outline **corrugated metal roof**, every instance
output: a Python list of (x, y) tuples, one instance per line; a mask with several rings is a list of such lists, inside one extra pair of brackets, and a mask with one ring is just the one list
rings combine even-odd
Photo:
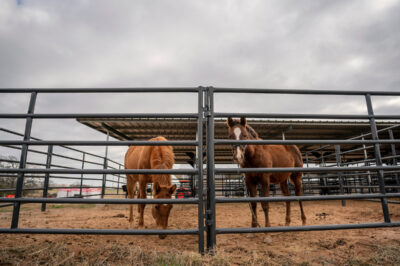
[[(79, 122), (106, 134), (108, 130), (110, 135), (117, 139), (124, 140), (128, 139), (133, 140), (147, 140), (156, 136), (163, 136), (170, 140), (196, 140), (197, 124), (197, 119), (175, 119), (141, 118), (137, 119), (117, 118), (78, 118)], [(365, 134), (370, 132), (370, 126), (368, 121), (306, 120), (274, 120), (270, 119), (260, 120), (248, 120), (248, 123), (256, 130), (262, 139), (282, 139), (283, 131), (286, 139), (312, 140), (319, 139), (347, 139)], [(224, 164), (232, 163), (232, 154), (230, 145), (215, 145), (215, 163)], [(195, 147), (191, 147), (179, 146), (174, 148), (177, 163), (187, 163), (193, 160), (195, 152)], [(215, 139), (227, 139), (227, 127), (224, 119), (215, 120)], [(343, 157), (343, 161), (360, 160), (364, 158), (363, 150), (347, 154)], [(322, 145), (299, 145), (300, 150), (304, 153), (309, 152), (321, 146)], [(334, 152), (334, 147), (330, 146), (317, 153), (309, 154), (309, 157), (314, 159), (322, 153), (330, 153)], [(385, 128), (399, 123), (389, 121), (377, 123), (378, 129)], [(382, 155), (391, 154), (390, 145), (382, 145)], [(355, 145), (341, 145), (342, 151), (357, 148)], [(392, 130), (397, 140), (400, 135), (400, 128), (398, 127)], [(388, 132), (383, 132), (378, 136), (382, 139), (389, 139)], [(326, 161), (334, 161), (335, 157), (333, 156)], [(369, 149), (368, 153), (372, 153), (374, 149)]]

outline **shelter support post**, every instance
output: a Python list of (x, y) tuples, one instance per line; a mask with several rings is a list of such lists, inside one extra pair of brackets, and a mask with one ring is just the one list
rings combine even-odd
[[(19, 228), (18, 227), (20, 208), (21, 202), (15, 202), (14, 204), (11, 227), (13, 229)], [(25, 173), (21, 171), (18, 175), (16, 187), (16, 192), (15, 197), (18, 198), (22, 197), (22, 193)], [(26, 164), (28, 151), (28, 144), (23, 144), (22, 146), (19, 167), (20, 170), (26, 168)], [(26, 122), (24, 136), (24, 141), (28, 141), (30, 140), (33, 118), (31, 117), (27, 117)], [(37, 91), (31, 92), (31, 95), (28, 110), (28, 114), (33, 114), (35, 107), (37, 95)]]
[[(372, 116), (374, 115), (372, 103), (370, 94), (365, 95), (367, 107), (370, 122), (371, 131), (372, 139), (375, 140), (379, 140), (378, 136), (375, 118)], [(384, 217), (384, 221), (387, 223), (390, 223), (389, 211), (388, 206), (387, 198), (381, 198), (382, 208), (383, 213)], [(381, 194), (386, 194), (385, 187), (384, 177), (384, 173), (382, 169), (377, 171), (378, 176), (379, 188)], [(375, 156), (376, 166), (382, 166), (382, 162), (380, 148), (379, 142), (374, 145)]]
[[(104, 198), (106, 186), (107, 176), (107, 174), (103, 174), (102, 184), (101, 193), (101, 198)], [(108, 163), (107, 159), (108, 155), (108, 144), (105, 149), (105, 155), (103, 165), (103, 169), (107, 169), (108, 167)], [(105, 140), (109, 141), (109, 131), (107, 131), (107, 139)]]
[[(368, 192), (371, 193), (373, 192), (373, 189), (371, 188), (372, 182), (370, 171), (367, 171), (367, 180), (368, 188)], [(369, 166), (369, 162), (367, 161), (368, 157), (366, 145), (364, 143), (363, 145), (364, 161), (364, 166)], [(365, 140), (363, 136), (362, 139), (363, 140)]]
[[(82, 193), (83, 181), (83, 175), (84, 177), (83, 173), (81, 173), (80, 188), (80, 197), (82, 197)], [(81, 168), (83, 171), (85, 164), (85, 158), (86, 154), (87, 153), (83, 152), (82, 159), (82, 164)]]
[[(117, 195), (119, 195), (120, 180), (121, 175), (119, 174), (118, 173), (117, 186)], [(119, 170), (121, 170), (121, 165), (119, 165)]]
[[(391, 150), (393, 158), (392, 160), (392, 164), (395, 166), (396, 166), (398, 162), (397, 161), (397, 157), (396, 159), (397, 153), (395, 148), (395, 144), (391, 144)], [(400, 184), (399, 174), (396, 172), (394, 175), (395, 181), (397, 186), (399, 186)], [(394, 140), (394, 137), (392, 129), (390, 129), (388, 130), (389, 138), (392, 140)], [(397, 188), (397, 192), (398, 190), (399, 192), (400, 188)]]
[[(53, 145), (49, 145), (48, 147), (46, 163), (46, 169), (50, 169), (51, 167), (52, 156), (53, 150)], [(45, 174), (44, 185), (43, 194), (43, 198), (47, 198), (48, 194), (49, 181), (50, 175), (51, 174), (47, 173)], [(45, 211), (46, 209), (46, 203), (43, 202), (41, 207), (41, 211)]]
[[(335, 146), (336, 163), (338, 167), (342, 167), (341, 154), (340, 156), (341, 151), (340, 149), (340, 145), (335, 145)], [(342, 172), (338, 172), (338, 179), (339, 183), (340, 193), (342, 196), (344, 193), (344, 185), (343, 174)], [(344, 200), (341, 201), (342, 206), (346, 206), (346, 201)]]

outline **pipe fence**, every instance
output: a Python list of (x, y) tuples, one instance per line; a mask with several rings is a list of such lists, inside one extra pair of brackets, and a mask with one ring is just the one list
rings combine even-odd
[[(43, 197), (47, 197), (50, 189), (71, 189), (75, 188), (79, 189), (79, 194), (74, 193), (71, 197), (92, 197), (101, 196), (101, 199), (108, 195), (116, 195), (112, 191), (117, 190), (117, 195), (125, 195), (119, 192), (119, 187), (126, 183), (126, 177), (119, 174), (106, 175), (105, 178), (91, 178), (86, 176), (82, 173), (80, 177), (76, 176), (67, 176), (53, 175), (48, 173), (33, 175), (24, 175), (26, 184), (26, 177), (33, 180), (40, 179), (44, 179), (42, 184), (39, 182), (35, 182), (32, 187), (23, 189), (23, 191), (43, 191)], [(53, 150), (53, 145), (47, 145), (46, 151), (42, 151), (35, 149), (28, 148), (28, 153), (36, 154), (40, 156), (45, 156), (45, 163), (34, 162), (31, 160), (26, 162), (26, 165), (33, 168), (43, 168), (76, 169), (79, 165), (83, 170), (88, 165), (105, 169), (121, 169), (123, 165), (109, 158), (85, 151), (62, 145), (60, 145), (60, 151), (57, 152)], [(54, 179), (67, 181), (71, 180), (75, 180), (80, 184), (73, 186), (49, 186), (49, 180), (56, 180)], [(18, 167), (20, 161), (16, 159), (5, 158), (1, 157), (0, 162), (7, 163), (12, 165)], [(8, 137), (15, 136), (23, 137), (23, 134), (0, 127), (0, 131), (6, 133)], [(82, 195), (82, 189), (95, 188), (102, 189), (98, 194)], [(5, 148), (21, 151), (23, 147), (16, 145), (4, 145)], [(16, 187), (4, 188), (0, 188), (0, 192), (16, 192)], [(1, 174), (0, 178), (17, 178), (16, 174)], [(63, 164), (57, 164), (53, 162), (57, 157), (64, 160)], [(71, 151), (76, 154), (75, 156), (62, 154)], [(46, 211), (46, 204), (42, 204), (42, 211)], [(41, 141), (41, 139), (31, 137), (31, 140)], [(93, 182), (101, 183), (101, 186), (95, 186)], [(10, 204), (0, 205), (0, 207), (5, 207)], [(75, 167), (71, 167), (70, 164), (75, 164)], [(35, 158), (37, 160), (43, 158)]]
[[(206, 249), (211, 255), (215, 251), (217, 234), (330, 230), (364, 228), (393, 227), (400, 226), (400, 222), (391, 222), (387, 198), (399, 198), (398, 186), (385, 184), (385, 174), (390, 173), (397, 174), (400, 169), (397, 160), (395, 145), (399, 145), (400, 141), (391, 135), (390, 139), (379, 139), (376, 120), (400, 120), (400, 115), (375, 115), (372, 106), (372, 96), (400, 96), (400, 92), (378, 91), (293, 90), (215, 88), (211, 87), (199, 87), (197, 88), (122, 88), (57, 89), (0, 89), (0, 94), (9, 93), (30, 93), (30, 100), (27, 114), (1, 113), (0, 119), (26, 119), (23, 140), (0, 140), (0, 145), (13, 148), (20, 147), (21, 154), (17, 169), (0, 168), (0, 174), (17, 175), (15, 198), (0, 198), (0, 203), (13, 203), (13, 214), (10, 228), (0, 228), (0, 233), (79, 234), (152, 235), (157, 234), (186, 234), (197, 235), (199, 252), (204, 254), (204, 233), (206, 233)], [(197, 228), (180, 230), (176, 229), (156, 230), (82, 229), (18, 228), (21, 203), (68, 203), (72, 204), (87, 203), (122, 204), (156, 203), (191, 204), (198, 205), (198, 223)], [(360, 224), (247, 228), (216, 228), (216, 204), (246, 202), (347, 200), (357, 199), (380, 200), (382, 208), (383, 222)], [(47, 189), (50, 189), (48, 180), (58, 175), (69, 175), (73, 174), (82, 175), (113, 175), (134, 174), (183, 174), (197, 176), (197, 197), (188, 199), (119, 199), (47, 198), (47, 190), (43, 188), (43, 198), (28, 198), (22, 196), (24, 179), (34, 174), (44, 174)], [(197, 138), (192, 141), (168, 141), (164, 142), (136, 141), (48, 141), (31, 138), (32, 122), (37, 119), (116, 118), (193, 118), (197, 119)], [(52, 147), (64, 146), (124, 146), (128, 145), (150, 145), (193, 146), (197, 147), (196, 166), (192, 169), (153, 170), (149, 169), (122, 169), (121, 165), (110, 169), (106, 160), (103, 169), (71, 169), (71, 167), (58, 167), (51, 162), (51, 158), (39, 165), (46, 168), (28, 168), (27, 153), (33, 151), (32, 146), (48, 146), (48, 152), (37, 151), (41, 154), (53, 154)], [(35, 106), (38, 95), (60, 93), (181, 93), (196, 94), (198, 99), (198, 113), (162, 114), (103, 113), (92, 114), (86, 113), (68, 114), (35, 114)], [(252, 118), (331, 119), (368, 120), (370, 124), (370, 139), (358, 138), (343, 140), (243, 140), (215, 139), (214, 132), (215, 118), (244, 117)], [(214, 111), (214, 95), (227, 94), (268, 94), (323, 95), (329, 96), (348, 95), (364, 97), (368, 115), (286, 114), (238, 113), (219, 113)], [(219, 168), (215, 165), (214, 151), (215, 145), (321, 145), (318, 151), (323, 150), (324, 145), (335, 145), (337, 161), (336, 165), (327, 166), (323, 165), (319, 166), (314, 162), (307, 162), (315, 166), (304, 168)], [(339, 187), (339, 195), (320, 195), (261, 197), (249, 198), (245, 197), (233, 198), (216, 196), (216, 189), (224, 192), (225, 188), (216, 188), (220, 179), (215, 175), (240, 175), (244, 173), (266, 173), (282, 172), (295, 172), (310, 173), (304, 179), (312, 180), (316, 178), (310, 174), (324, 174), (330, 177), (334, 176), (339, 183), (333, 186), (326, 183), (326, 187)], [(342, 162), (340, 156), (344, 156), (351, 151), (340, 151), (340, 144), (364, 145), (362, 151), (374, 149), (374, 161), (363, 161), (363, 166)], [(375, 176), (376, 184), (369, 183), (364, 186), (370, 189), (367, 193), (344, 194), (346, 188), (357, 187), (357, 184), (345, 184), (346, 179), (354, 178), (350, 174), (370, 177)], [(391, 145), (393, 152), (392, 156), (381, 156), (380, 145)], [(206, 148), (206, 167), (203, 169), (203, 148)], [(106, 188), (105, 183), (108, 179), (102, 178), (102, 196)], [(392, 161), (392, 165), (383, 165), (383, 158)], [(83, 152), (81, 162), (89, 163), (85, 157), (88, 153)], [(387, 192), (388, 187), (396, 189), (392, 194)], [(202, 180), (205, 172), (206, 179)], [(388, 128), (388, 133), (393, 128)], [(117, 184), (121, 183), (119, 178)]]

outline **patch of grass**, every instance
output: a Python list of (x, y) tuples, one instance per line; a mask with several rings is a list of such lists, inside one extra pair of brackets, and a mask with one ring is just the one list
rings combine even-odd
[(180, 253), (172, 252), (159, 252), (144, 250), (139, 247), (133, 246), (127, 246), (119, 244), (107, 245), (102, 248), (89, 253), (83, 250), (75, 253), (70, 250), (68, 245), (53, 243), (40, 244), (42, 245), (29, 246), (14, 248), (6, 248), (0, 249), (0, 265), (93, 265), (153, 265), (166, 266), (185, 265), (190, 266), (213, 265), (230, 265), (229, 260), (222, 256), (203, 256), (194, 252), (184, 252)]
[(61, 263), (66, 263), (68, 259), (73, 259), (74, 253), (71, 253), (65, 246), (52, 243), (45, 246), (41, 246), (35, 245), (28, 246), (15, 248), (4, 248), (0, 249), (0, 265), (52, 265), (57, 265)]
[(53, 205), (47, 206), (47, 208), (52, 209), (59, 209), (64, 208), (67, 206), (62, 204), (56, 204), (58, 205)]
[(351, 257), (343, 264), (353, 266), (363, 266), (386, 265), (400, 265), (400, 246), (387, 246), (371, 244), (370, 246), (374, 251), (371, 257), (363, 259)]
[(53, 205), (48, 205), (48, 208), (53, 209), (71, 208), (89, 209), (94, 208), (95, 206), (95, 204), (51, 204)]

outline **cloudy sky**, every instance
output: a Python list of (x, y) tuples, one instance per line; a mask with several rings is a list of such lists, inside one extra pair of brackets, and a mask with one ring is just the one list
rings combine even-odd
[[(0, 88), (42, 87), (49, 88), (82, 87), (194, 87), (199, 86), (295, 89), (379, 90), (400, 91), (400, 0), (359, 1), (340, 0), (334, 1), (132, 1), (69, 0), (65, 1), (42, 0), (1, 0), (0, 5)], [(196, 112), (196, 97), (188, 95), (159, 95), (152, 99), (147, 95), (39, 95), (35, 112)], [(262, 96), (225, 95), (216, 97), (216, 111), (244, 112), (343, 113), (365, 113), (364, 99), (357, 97)], [(43, 120), (34, 122), (32, 135), (46, 139), (99, 139), (104, 140), (104, 136), (70, 120), (56, 121)], [(2, 94), (0, 98), (0, 112), (26, 112), (29, 96)], [(400, 98), (374, 97), (375, 113), (400, 113)], [(24, 121), (0, 120), (0, 126), (22, 131)], [(114, 158), (120, 159), (122, 152), (117, 150), (110, 153)], [(9, 139), (4, 133), (0, 138)]]

